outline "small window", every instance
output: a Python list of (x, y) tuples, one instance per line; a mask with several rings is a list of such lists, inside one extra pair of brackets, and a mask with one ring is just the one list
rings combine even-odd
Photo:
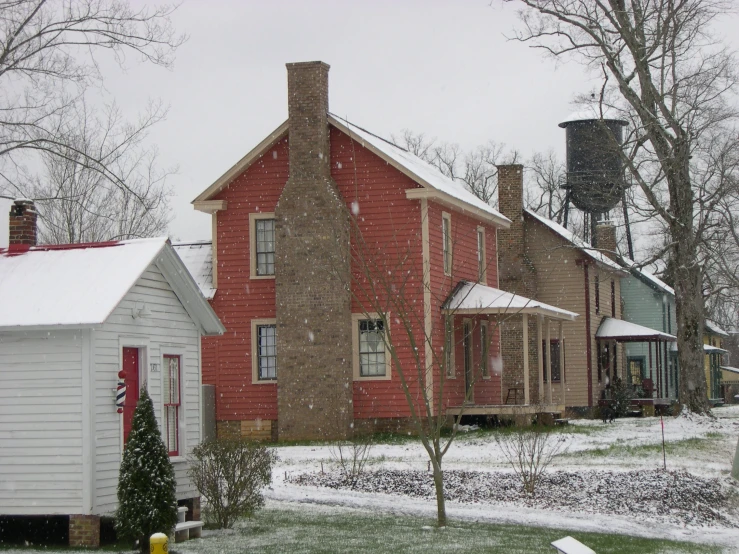
[(628, 358), (628, 367), (629, 383), (636, 386), (642, 386), (642, 380), (644, 377), (644, 358)]
[(164, 368), (163, 375), (164, 379), (163, 388), (164, 410), (164, 432), (166, 445), (170, 456), (179, 456), (179, 418), (180, 404), (181, 360), (180, 356), (168, 355), (164, 355)]
[(594, 282), (595, 292), (595, 312), (596, 314), (600, 314), (600, 304), (599, 281), (599, 276), (597, 275), (596, 274)]
[(359, 352), (360, 376), (365, 377), (371, 377), (384, 376), (386, 373), (386, 363), (384, 337), (384, 322), (380, 319), (366, 319), (359, 321)]
[(276, 380), (276, 325), (257, 325), (257, 347), (258, 369), (258, 380)]
[(274, 275), (275, 233), (275, 219), (262, 219), (256, 221), (256, 245), (257, 267), (257, 275)]
[(550, 346), (548, 352), (546, 348), (546, 341), (542, 341), (542, 345), (544, 376), (544, 381), (548, 383), (547, 362), (547, 355), (551, 356), (551, 368), (552, 382), (560, 382), (561, 378), (560, 349), (561, 347), (559, 339), (551, 339)]
[(443, 264), (445, 275), (451, 275), (452, 265), (452, 252), (451, 229), (451, 216), (446, 213), (442, 213), (442, 236)]
[(250, 277), (253, 279), (273, 279), (275, 274), (275, 251), (276, 229), (276, 221), (273, 213), (251, 213), (249, 216), (249, 223), (250, 241), (249, 245), (250, 253)]
[(477, 227), (477, 245), (478, 267), (478, 282), (485, 284), (486, 282), (486, 268), (487, 262), (486, 262), (485, 229), (481, 227)]
[(445, 316), (445, 339), (444, 350), (445, 356), (444, 360), (447, 377), (452, 378), (454, 377), (454, 327), (453, 316)]
[(613, 280), (612, 279), (610, 283), (611, 287), (611, 313), (613, 318), (617, 317), (616, 316), (616, 298), (615, 281)]
[(481, 374), (483, 378), (489, 378), (489, 346), (488, 325), (488, 321), (481, 321), (480, 328), (480, 358)]

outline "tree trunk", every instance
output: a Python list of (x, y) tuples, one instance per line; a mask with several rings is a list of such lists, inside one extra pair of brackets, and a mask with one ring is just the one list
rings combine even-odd
[(432, 459), (433, 475), (436, 493), (437, 505), (437, 527), (445, 527), (447, 521), (445, 507), (445, 500), (443, 488), (443, 474), (440, 463)]
[(704, 368), (703, 330), (705, 318), (702, 284), (702, 273), (698, 258), (699, 252), (698, 245), (693, 226), (693, 193), (690, 181), (688, 165), (689, 154), (687, 150), (678, 154), (678, 158), (671, 167), (679, 170), (667, 172), (671, 199), (671, 208), (675, 217), (670, 226), (671, 236), (673, 241), (674, 277), (676, 300), (676, 317), (678, 330), (679, 396), (680, 403), (694, 413), (710, 413), (706, 378)]

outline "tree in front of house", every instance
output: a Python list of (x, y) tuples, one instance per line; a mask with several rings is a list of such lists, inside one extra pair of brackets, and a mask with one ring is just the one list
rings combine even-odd
[(170, 535), (173, 531), (177, 521), (176, 483), (174, 469), (171, 463), (167, 449), (163, 442), (155, 416), (153, 403), (147, 391), (143, 388), (133, 416), (131, 430), (126, 443), (120, 468), (118, 488), (118, 508), (116, 514), (116, 530), (119, 538), (138, 541), (141, 553), (149, 552), (149, 537), (155, 533), (160, 532)]

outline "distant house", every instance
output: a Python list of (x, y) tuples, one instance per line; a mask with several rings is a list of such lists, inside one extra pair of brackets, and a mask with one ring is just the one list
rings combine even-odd
[(509, 230), (499, 232), (500, 287), (506, 290), (519, 293), (580, 314), (579, 322), (568, 328), (565, 336), (552, 335), (549, 345), (542, 345), (554, 360), (563, 349), (563, 366), (552, 371), (553, 382), (565, 381), (566, 405), (577, 412), (585, 412), (609, 396), (608, 388), (615, 377), (626, 378), (625, 346), (633, 342), (654, 341), (662, 352), (666, 344), (675, 340), (674, 336), (635, 322), (625, 322), (621, 303), (622, 279), (629, 276), (628, 272), (608, 255), (616, 252), (615, 228), (608, 222), (597, 226), (599, 249), (593, 248), (566, 228), (523, 207), (523, 166), (499, 167), (499, 209), (513, 222)]
[[(514, 408), (533, 413), (541, 398), (551, 412), (564, 408), (537, 392), (545, 365), (537, 352), (537, 329), (521, 335), (522, 320), (540, 321), (540, 338), (550, 326), (571, 325), (576, 313), (498, 290), (498, 233), (511, 224), (507, 218), (415, 155), (328, 111), (328, 66), (320, 62), (288, 64), (288, 119), (193, 201), (195, 209), (213, 214), (213, 241), (208, 262), (203, 244), (178, 245), (177, 250), (199, 267), (193, 270), (205, 295), (214, 290), (211, 305), (229, 330), (221, 337), (203, 338), (203, 379), (216, 387), (216, 417), (219, 436), (246, 436), (281, 440), (348, 436), (355, 429), (408, 429), (410, 412), (396, 368), (403, 368), (415, 399), (423, 386), (434, 396), (433, 414), (439, 414), (438, 393), (443, 383), (443, 403), (450, 413), (461, 408), (469, 394), (465, 414), (510, 414)], [(401, 290), (413, 341), (405, 333), (394, 297)], [(516, 340), (500, 343), (500, 320), (520, 329)], [(393, 362), (382, 340), (389, 332), (399, 355)], [(388, 308), (385, 322), (372, 307), (377, 301)], [(419, 379), (418, 363), (426, 370)]]
[(706, 320), (704, 326), (704, 346), (705, 354), (704, 369), (706, 377), (708, 398), (715, 404), (724, 402), (724, 393), (722, 389), (722, 370), (720, 366), (725, 365), (723, 358), (728, 352), (723, 346), (723, 341), (729, 337), (729, 334), (711, 320)]
[[(661, 280), (646, 270), (634, 268), (633, 263), (623, 260), (624, 265), (630, 268), (629, 275), (621, 278), (621, 294), (623, 305), (623, 318), (627, 321), (645, 326), (669, 335), (675, 335), (677, 328), (674, 290)], [(676, 343), (656, 340), (641, 342), (633, 342), (626, 344), (627, 382), (637, 388), (641, 388), (646, 378), (650, 381), (657, 397), (673, 400), (677, 399), (679, 383)]]
[[(10, 213), (10, 246), (0, 250), (0, 384), (0, 464), (3, 482), (0, 486), (0, 516), (56, 515), (69, 516), (69, 545), (98, 546), (101, 515), (112, 514), (117, 506), (116, 488), (123, 447), (128, 435), (140, 387), (146, 387), (153, 399), (157, 417), (176, 472), (178, 500), (198, 516), (199, 494), (187, 475), (186, 455), (201, 441), (201, 336), (221, 335), (225, 330), (166, 238), (55, 246), (36, 246), (36, 215), (31, 201), (16, 201)], [(125, 383), (125, 398), (119, 411), (115, 400)]]

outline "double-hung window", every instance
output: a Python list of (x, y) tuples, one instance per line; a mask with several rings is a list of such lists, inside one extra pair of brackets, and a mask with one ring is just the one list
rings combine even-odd
[(270, 213), (252, 213), (250, 216), (250, 274), (252, 278), (273, 278), (275, 274), (275, 221), (274, 214)]
[(478, 282), (486, 285), (486, 270), (487, 262), (486, 258), (485, 231), (484, 227), (477, 227), (477, 246), (478, 268)]
[(176, 355), (164, 355), (164, 376), (163, 390), (164, 410), (164, 428), (165, 442), (170, 456), (176, 456), (180, 454), (179, 433), (179, 419), (181, 403), (181, 393), (180, 389), (181, 377), (181, 357)]
[(383, 337), (384, 333), (384, 322), (380, 319), (368, 319), (359, 321), (359, 348), (360, 376), (365, 377), (369, 377), (384, 376), (386, 372), (385, 346)]
[(276, 380), (276, 325), (257, 325), (257, 347), (258, 369), (258, 380)]
[(445, 345), (444, 343), (445, 356), (446, 376), (452, 379), (455, 375), (454, 362), (454, 316), (448, 314), (445, 318)]
[(443, 212), (442, 217), (442, 243), (443, 267), (445, 275), (451, 275), (452, 269), (452, 251), (451, 228), (451, 215)]
[(480, 356), (481, 374), (484, 379), (490, 377), (489, 370), (489, 344), (490, 338), (488, 334), (488, 321), (480, 321)]

